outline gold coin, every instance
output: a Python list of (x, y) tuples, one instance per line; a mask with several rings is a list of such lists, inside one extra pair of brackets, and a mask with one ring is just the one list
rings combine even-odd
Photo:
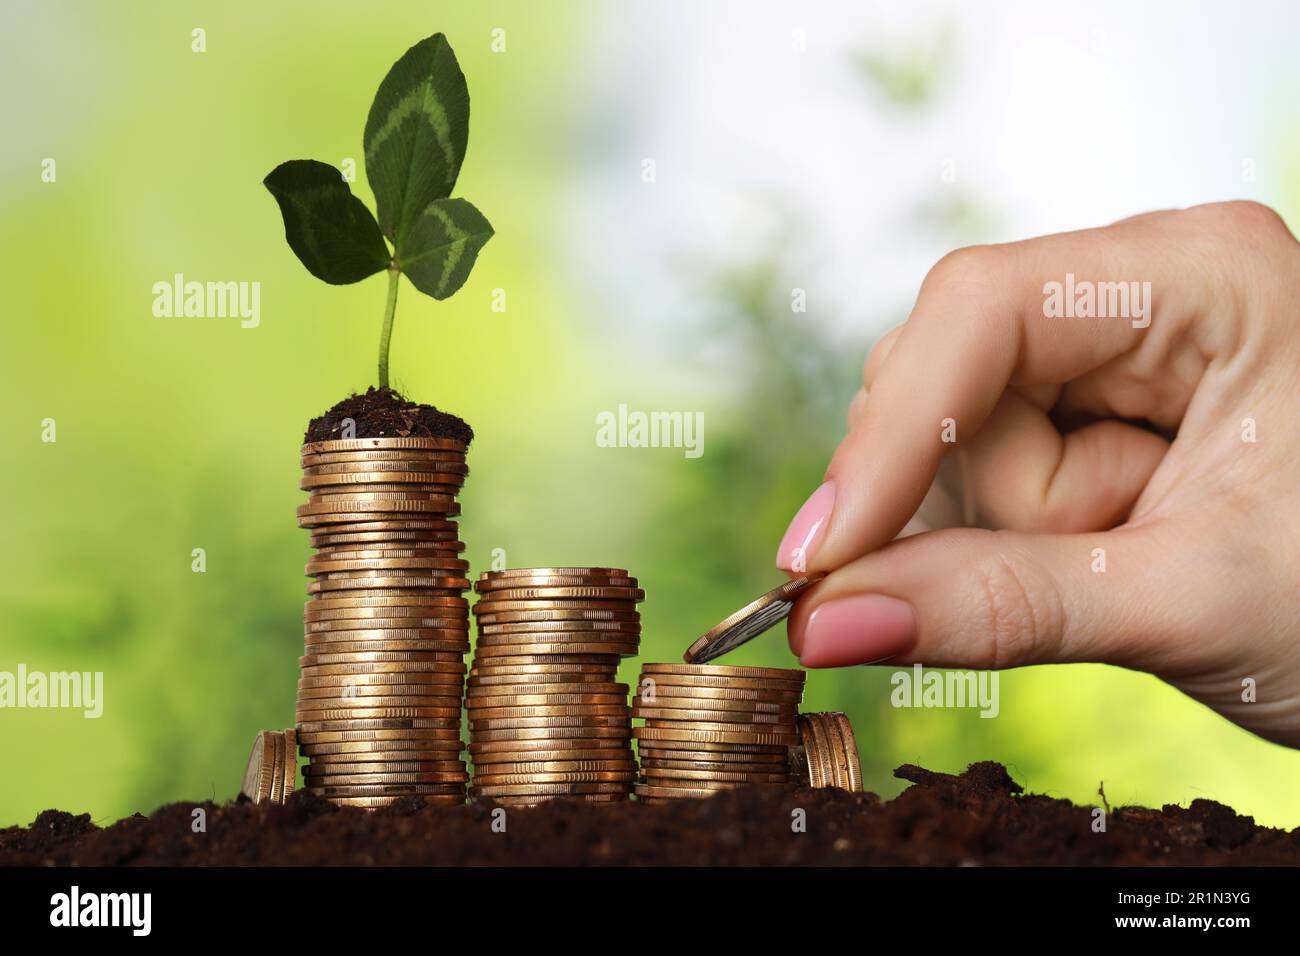
[(336, 755), (359, 759), (414, 759), (416, 754), (427, 760), (433, 755), (441, 755), (449, 760), (461, 751), (461, 744), (458, 737), (455, 741), (424, 741), (419, 739), (370, 741), (366, 740), (324, 742), (301, 746), (302, 752), (314, 763)]
[[(629, 739), (629, 729), (624, 726), (547, 726), (541, 727), (475, 730), (471, 735), (473, 744), (508, 742), (517, 745), (524, 741), (564, 742), (563, 746), (569, 746), (571, 741), (602, 739), (625, 741)], [(552, 745), (551, 749), (564, 749)]]
[(343, 654), (395, 652), (436, 653), (453, 653), (462, 655), (468, 651), (468, 642), (420, 641), (320, 642), (309, 641), (305, 641), (305, 649), (309, 654), (324, 651)]
[(476, 662), (475, 669), (487, 674), (499, 675), (514, 674), (550, 674), (589, 671), (593, 673), (617, 670), (618, 662), (614, 655), (565, 655), (558, 658), (548, 655), (517, 655), (509, 658), (499, 658), (480, 664)]
[(464, 785), (459, 783), (443, 783), (441, 784), (425, 784), (355, 785), (339, 786), (308, 787), (309, 792), (332, 799), (339, 797), (353, 798), (358, 797), (402, 796), (413, 795), (421, 796), (434, 795), (450, 796), (464, 793)]
[(634, 770), (618, 770), (616, 771), (575, 771), (552, 773), (512, 773), (474, 774), (472, 787), (481, 792), (485, 788), (516, 785), (547, 785), (599, 783), (623, 783), (630, 786), (636, 775)]
[(471, 691), (467, 698), (475, 709), (491, 710), (496, 709), (541, 706), (545, 707), (562, 706), (587, 706), (598, 705), (619, 706), (626, 712), (628, 705), (626, 695), (615, 690), (608, 693), (555, 693), (535, 694), (523, 693), (500, 696), (482, 696)]
[(557, 608), (545, 610), (498, 612), (493, 610), (480, 599), (473, 608), (479, 625), (514, 623), (536, 624), (547, 621), (620, 621), (635, 623), (640, 622), (640, 613), (634, 610), (620, 611), (593, 609), (567, 609)]
[(327, 665), (370, 663), (407, 663), (416, 664), (443, 663), (456, 666), (457, 670), (463, 672), (464, 665), (460, 654), (453, 652), (427, 652), (408, 651), (404, 652), (367, 652), (327, 654), (323, 653), (304, 655), (299, 658), (300, 667), (305, 668)]
[[(468, 617), (465, 611), (464, 598), (454, 594), (431, 593), (424, 594), (403, 588), (392, 594), (372, 594), (368, 588), (362, 593), (333, 594), (319, 595), (304, 603), (304, 612), (315, 612), (340, 609), (400, 607), (445, 608), (453, 608), (457, 627), (468, 628)], [(446, 589), (431, 589), (435, 592)]]
[(513, 706), (489, 707), (476, 704), (473, 708), (467, 710), (470, 721), (480, 723), (485, 721), (518, 718), (589, 717), (608, 716), (630, 721), (629, 709), (624, 702), (585, 704)]
[(314, 774), (308, 777), (307, 784), (313, 788), (348, 787), (355, 785), (384, 786), (418, 784), (462, 784), (468, 781), (468, 775), (463, 769), (458, 771), (371, 772), (340, 774), (335, 773), (323, 774)]
[(394, 547), (438, 551), (463, 551), (466, 545), (458, 539), (456, 531), (404, 531), (339, 533), (332, 530), (312, 532), (310, 536), (310, 545), (319, 552), (326, 552), (336, 549), (370, 549)]
[(513, 648), (513, 653), (537, 653), (529, 649), (547, 646), (558, 646), (565, 649), (572, 645), (585, 646), (613, 646), (623, 648), (640, 645), (637, 635), (626, 635), (622, 633), (591, 632), (567, 633), (560, 631), (549, 631), (532, 635), (515, 633), (481, 633), (473, 644), (479, 648), (501, 649), (497, 653), (507, 653), (505, 648)]
[(829, 764), (827, 760), (825, 744), (820, 735), (820, 721), (817, 715), (805, 714), (800, 716), (799, 723), (801, 741), (806, 756), (810, 787), (821, 789), (829, 786), (831, 781)]
[[(802, 685), (789, 681), (773, 681), (760, 679), (679, 675), (667, 674), (648, 674), (642, 673), (638, 681), (639, 694), (648, 686), (670, 687), (756, 690), (764, 693), (773, 692), (797, 694), (801, 700), (803, 689)], [(766, 699), (778, 699), (775, 695)]]
[(727, 653), (757, 637), (788, 617), (797, 599), (825, 576), (825, 572), (817, 572), (787, 581), (736, 611), (691, 644), (682, 657), (688, 663), (703, 664)]
[(452, 622), (445, 618), (406, 618), (339, 619), (333, 620), (304, 622), (304, 636), (319, 636), (324, 640), (330, 639), (347, 641), (353, 639), (353, 634), (361, 633), (392, 632), (410, 630), (444, 634), (449, 639), (454, 639), (462, 642), (468, 640), (468, 632), (452, 626)]
[(642, 589), (610, 586), (568, 586), (546, 587), (531, 586), (488, 591), (482, 601), (489, 601), (494, 605), (500, 602), (569, 600), (596, 601), (631, 601), (638, 602), (644, 600), (645, 594)]
[(465, 764), (459, 759), (448, 759), (448, 754), (437, 752), (406, 751), (380, 754), (350, 754), (322, 755), (314, 758), (307, 771), (313, 775), (382, 772), (456, 772), (465, 770)]
[(277, 731), (270, 734), (274, 745), (275, 759), (273, 774), (272, 791), (270, 797), (271, 802), (278, 803), (283, 803), (287, 795), (284, 790), (285, 771), (288, 757), (283, 735)]
[(706, 743), (725, 743), (784, 746), (798, 741), (797, 734), (769, 733), (760, 733), (749, 731), (731, 731), (712, 729), (720, 725), (709, 725), (707, 729), (701, 725), (697, 728), (687, 729), (648, 727), (634, 728), (634, 736), (639, 740), (670, 740)]
[(464, 804), (465, 800), (464, 793), (453, 796), (415, 795), (380, 797), (365, 797), (361, 798), (335, 797), (330, 798), (331, 802), (340, 807), (353, 807), (369, 810), (380, 809), (393, 806), (408, 800), (417, 800), (430, 807), (438, 807), (459, 806)]
[[(433, 741), (460, 744), (459, 730), (404, 726), (414, 723), (409, 721), (367, 721), (345, 722), (362, 725), (352, 729), (326, 726), (317, 729), (313, 726), (299, 726), (297, 730), (300, 747), (309, 747), (317, 745), (369, 741), (409, 741), (419, 744), (422, 749), (434, 749)], [(364, 725), (372, 723), (400, 725), (396, 727), (369, 727)]]
[(447, 473), (465, 475), (470, 472), (464, 456), (435, 452), (426, 457), (374, 458), (359, 459), (349, 456), (343, 460), (306, 465), (302, 468), (304, 476), (313, 476), (333, 474), (406, 473)]
[(793, 719), (785, 722), (765, 723), (736, 720), (728, 722), (707, 720), (700, 718), (681, 720), (652, 717), (645, 719), (644, 728), (649, 730), (768, 734), (774, 734), (788, 739), (789, 744), (799, 743), (799, 738), (796, 723)]
[(422, 492), (357, 492), (346, 495), (314, 495), (307, 503), (297, 507), (296, 514), (301, 518), (319, 518), (328, 514), (330, 522), (339, 522), (345, 514), (348, 521), (354, 520), (351, 515), (361, 513), (371, 514), (397, 512), (452, 514), (457, 506), (453, 495)]
[(459, 700), (453, 705), (450, 698), (432, 698), (401, 695), (387, 697), (348, 697), (314, 698), (300, 696), (298, 700), (299, 713), (322, 711), (346, 711), (357, 708), (364, 709), (380, 708), (387, 710), (395, 708), (417, 710), (421, 713), (369, 715), (378, 716), (460, 717)]
[(663, 721), (682, 722), (695, 722), (773, 724), (784, 724), (793, 729), (798, 712), (792, 706), (777, 712), (750, 710), (722, 710), (704, 706), (708, 702), (682, 699), (659, 698), (653, 703), (647, 703), (639, 697), (633, 699), (634, 716), (641, 717), (656, 724)]
[[(366, 511), (331, 513), (298, 516), (297, 522), (300, 527), (312, 529), (322, 529), (327, 533), (340, 533), (353, 528), (388, 523), (392, 520), (402, 520), (401, 512), (386, 512), (372, 509)], [(460, 512), (459, 504), (454, 507), (427, 515), (434, 520), (445, 521), (450, 517), (458, 516)]]
[(523, 635), (555, 631), (566, 633), (614, 633), (640, 635), (641, 627), (640, 622), (608, 621), (562, 621), (486, 624), (479, 620), (477, 630), (480, 635), (501, 635), (516, 634)]
[(764, 754), (784, 759), (788, 753), (788, 744), (769, 745), (730, 743), (699, 741), (646, 740), (639, 743), (639, 753), (655, 756), (674, 751), (708, 755), (706, 759), (726, 759), (721, 755), (728, 754), (742, 755), (746, 757)]
[(527, 647), (533, 645), (542, 644), (594, 643), (633, 644), (639, 642), (639, 633), (592, 631), (578, 631), (572, 632), (561, 630), (525, 633), (507, 633), (501, 634), (485, 633), (479, 628), (478, 644), (482, 646), (506, 646)]
[(639, 746), (639, 755), (642, 760), (698, 761), (724, 763), (758, 764), (767, 763), (786, 765), (788, 748), (783, 746), (760, 748), (750, 748), (746, 750), (696, 750), (697, 744), (686, 744), (681, 747), (673, 747), (670, 742), (661, 743), (648, 741)]
[(331, 559), (314, 559), (305, 566), (305, 573), (309, 575), (353, 571), (432, 570), (465, 572), (470, 564), (461, 558), (418, 557), (383, 557), (341, 560)]
[[(691, 798), (695, 799), (712, 797), (716, 794), (717, 790), (699, 788), (671, 787), (637, 783), (634, 787), (634, 793), (639, 797), (662, 798), (676, 799)], [(735, 789), (735, 785), (731, 785), (717, 788), (720, 789)]]
[(312, 539), (322, 535), (362, 533), (416, 532), (428, 535), (432, 538), (445, 535), (455, 536), (458, 532), (458, 523), (446, 517), (434, 515), (402, 516), (386, 514), (368, 516), (349, 522), (334, 522), (328, 529), (310, 531)]
[(429, 450), (466, 452), (467, 444), (457, 439), (432, 437), (384, 437), (375, 437), (344, 439), (331, 439), (305, 443), (301, 449), (301, 454), (306, 455), (325, 453), (400, 449), (405, 450)]
[(497, 796), (528, 796), (615, 793), (626, 792), (629, 788), (629, 783), (619, 782), (566, 783), (504, 784), (485, 786), (471, 786), (470, 791), (472, 796), (492, 797)]
[(330, 548), (317, 548), (313, 560), (347, 561), (397, 559), (434, 559), (444, 561), (454, 561), (459, 569), (468, 570), (469, 561), (440, 553), (448, 549), (443, 545), (428, 544), (423, 546), (391, 545), (368, 547), (349, 546)]
[(397, 662), (334, 664), (302, 667), (301, 676), (305, 678), (350, 675), (379, 674), (404, 674), (421, 672), (464, 675), (464, 665), (435, 661), (407, 661)]
[(750, 784), (786, 784), (789, 779), (788, 772), (722, 771), (707, 769), (684, 769), (655, 766), (643, 769), (647, 782), (671, 786), (678, 785), (694, 786), (693, 781)]
[[(310, 528), (324, 528), (334, 531), (361, 523), (370, 523), (402, 515), (402, 511), (391, 511), (385, 512), (381, 509), (372, 508), (366, 511), (311, 514), (299, 515), (297, 521), (299, 527)], [(441, 518), (458, 516), (460, 512), (459, 504), (443, 509), (437, 509), (431, 512)], [(417, 513), (415, 510), (406, 510), (407, 514)]]
[(321, 623), (332, 621), (398, 620), (404, 618), (430, 620), (443, 620), (457, 625), (457, 629), (461, 629), (455, 617), (455, 609), (447, 606), (421, 605), (396, 605), (384, 607), (333, 608), (304, 611), (304, 620), (308, 623)]
[[(307, 727), (311, 724), (333, 721), (423, 721), (420, 727), (460, 727), (460, 709), (410, 705), (381, 705), (369, 700), (349, 700), (340, 706), (317, 706), (316, 697), (298, 702), (298, 708), (294, 711), (300, 727)], [(454, 714), (445, 712), (454, 709)]]
[(600, 746), (576, 746), (541, 749), (533, 747), (511, 748), (503, 744), (491, 744), (489, 749), (483, 749), (482, 745), (471, 751), (471, 758), (475, 766), (526, 766), (537, 763), (606, 763), (620, 766), (626, 763), (634, 763), (630, 749), (624, 745), (605, 740), (595, 742)]
[(507, 674), (471, 677), (467, 679), (467, 687), (476, 688), (482, 693), (503, 695), (515, 693), (618, 693), (623, 694), (627, 685), (613, 682), (608, 674), (579, 672), (555, 675), (547, 674)]
[(588, 794), (576, 795), (566, 794), (551, 796), (524, 796), (516, 797), (506, 796), (484, 797), (480, 799), (499, 806), (514, 807), (531, 807), (555, 800), (568, 800), (584, 803), (624, 803), (628, 801), (628, 793), (616, 794)]
[(638, 645), (634, 643), (605, 643), (595, 642), (585, 643), (579, 642), (567, 643), (544, 643), (525, 645), (485, 645), (480, 642), (476, 644), (475, 653), (477, 659), (517, 656), (521, 647), (526, 647), (530, 653), (538, 655), (595, 654), (634, 657), (638, 651)]
[(481, 597), (475, 605), (476, 614), (489, 613), (499, 614), (515, 612), (541, 611), (562, 609), (573, 610), (592, 610), (627, 611), (633, 608), (631, 601), (613, 600), (563, 599), (505, 600), (494, 598)]
[(585, 728), (619, 728), (626, 730), (630, 728), (630, 717), (625, 714), (602, 714), (584, 715), (575, 714), (540, 717), (506, 717), (496, 718), (468, 717), (468, 725), (472, 734), (482, 731), (538, 729)]
[(647, 702), (660, 699), (678, 700), (693, 700), (710, 709), (742, 709), (748, 707), (770, 711), (788, 707), (797, 709), (802, 697), (802, 690), (784, 691), (739, 689), (669, 684), (663, 684), (651, 678), (638, 688), (637, 698)]
[(520, 568), (489, 571), (481, 573), (481, 580), (490, 582), (520, 577), (541, 576), (585, 576), (589, 575), (619, 577), (626, 577), (630, 576), (626, 569), (605, 567), (556, 567), (540, 568)]
[(798, 703), (792, 702), (736, 701), (713, 698), (701, 698), (693, 696), (656, 695), (649, 699), (644, 695), (637, 695), (634, 699), (634, 703), (643, 707), (658, 708), (673, 710), (692, 709), (745, 714), (763, 714), (783, 717), (793, 721), (798, 712)]
[[(459, 688), (463, 683), (463, 674), (454, 672), (397, 672), (365, 673), (345, 673), (329, 675), (303, 675), (298, 682), (298, 687), (323, 687), (372, 686), (394, 684), (407, 684), (434, 687), (446, 686)], [(428, 693), (442, 693), (442, 689), (430, 689)]]
[(300, 484), (300, 490), (313, 491), (325, 488), (340, 489), (354, 486), (362, 486), (374, 490), (374, 486), (395, 487), (408, 484), (431, 486), (460, 486), (464, 479), (463, 473), (447, 471), (375, 470), (364, 472), (320, 472), (315, 469), (305, 469)]
[(255, 738), (246, 769), (240, 792), (254, 803), (268, 801), (271, 797), (274, 780), (275, 760), (275, 745), (272, 735), (268, 732), (259, 732)]
[(778, 775), (784, 779), (789, 776), (788, 763), (783, 761), (753, 762), (736, 762), (701, 760), (643, 758), (638, 763), (642, 771), (648, 776), (653, 772), (668, 770), (686, 770), (719, 774), (745, 774)]
[(465, 466), (466, 454), (463, 450), (409, 449), (403, 450), (376, 450), (372, 449), (308, 453), (300, 453), (300, 461), (303, 468), (308, 468), (340, 464), (345, 464), (357, 467), (374, 467), (374, 462), (390, 462), (399, 463), (442, 462)]
[(843, 713), (836, 712), (832, 716), (837, 723), (844, 743), (844, 748), (848, 764), (848, 774), (849, 790), (860, 793), (863, 789), (863, 781), (860, 757), (855, 735), (849, 718)]
[(296, 788), (297, 773), (299, 753), (298, 749), (295, 729), (289, 728), (281, 732), (286, 744), (286, 761), (285, 765), (283, 791), (286, 799), (293, 793)]
[(415, 494), (423, 496), (442, 495), (456, 495), (463, 486), (463, 480), (458, 476), (447, 476), (446, 481), (406, 482), (373, 482), (369, 483), (353, 482), (317, 484), (313, 487), (304, 487), (303, 490), (309, 491), (313, 500), (353, 497), (358, 494), (383, 494), (401, 499), (408, 498)]
[(307, 687), (299, 687), (298, 692), (298, 700), (329, 698), (348, 699), (370, 699), (386, 697), (407, 697), (436, 702), (443, 706), (460, 700), (459, 686), (455, 685), (397, 684), (386, 685)]
[(476, 760), (476, 767), (483, 766), (485, 772), (492, 776), (518, 774), (615, 772), (635, 771), (636, 766), (629, 753), (619, 760), (609, 759), (604, 760), (590, 759), (550, 760), (482, 762)]
[(671, 675), (707, 678), (730, 678), (757, 679), (793, 682), (802, 686), (806, 677), (806, 672), (802, 670), (748, 666), (741, 667), (733, 666), (666, 663), (645, 663), (642, 667), (642, 675)]
[(555, 576), (539, 575), (526, 577), (522, 576), (512, 578), (495, 580), (486, 580), (481, 576), (475, 583), (475, 590), (482, 594), (491, 595), (501, 591), (522, 587), (528, 588), (539, 587), (601, 587), (638, 588), (637, 579), (632, 577), (582, 576)]

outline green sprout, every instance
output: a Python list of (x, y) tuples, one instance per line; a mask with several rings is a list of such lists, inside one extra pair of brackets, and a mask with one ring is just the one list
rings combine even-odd
[(413, 45), (390, 69), (375, 95), (364, 130), (365, 168), (377, 205), (377, 217), (355, 196), (338, 168), (316, 160), (291, 160), (276, 167), (263, 181), (281, 208), (288, 244), (311, 273), (329, 284), (352, 284), (383, 270), (388, 272), (388, 289), (379, 350), (379, 386), (388, 388), (389, 353), (400, 275), (404, 273), (417, 290), (439, 300), (448, 298), (466, 282), (480, 249), (494, 233), (486, 218), (466, 199), (450, 198), (467, 146), (470, 105), (466, 79), (445, 36), (440, 32)]

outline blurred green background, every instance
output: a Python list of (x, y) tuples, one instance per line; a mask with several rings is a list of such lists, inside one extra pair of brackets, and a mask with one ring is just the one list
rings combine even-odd
[[(476, 428), (461, 528), (476, 572), (501, 548), (509, 565), (628, 566), (646, 587), (644, 659), (673, 660), (703, 630), (780, 579), (771, 562), (786, 521), (820, 479), (872, 340), (902, 318), (924, 268), (951, 246), (1106, 220), (1104, 197), (1180, 178), (1162, 163), (1162, 137), (1203, 136), (1207, 150), (1224, 146), (1214, 117), (1230, 116), (1247, 152), (1226, 146), (1226, 167), (1123, 211), (1246, 194), (1274, 204), (1294, 225), (1299, 210), (1294, 71), (1253, 77), (1268, 95), (1225, 89), (1219, 102), (1193, 102), (1133, 147), (1131, 178), (1107, 170), (1065, 189), (981, 189), (979, 171), (997, 167), (1005, 110), (994, 101), (952, 106), (963, 79), (1034, 69), (977, 52), (989, 28), (941, 4), (913, 25), (904, 5), (865, 12), (839, 30), (833, 4), (792, 14), (777, 5), (266, 3), (7, 3), (0, 44), (3, 96), (0, 397), (6, 452), (0, 478), (5, 548), (0, 549), (0, 669), (104, 671), (104, 717), (57, 710), (0, 711), (0, 825), (29, 822), (44, 807), (90, 812), (101, 823), (174, 800), (234, 797), (254, 733), (292, 723), (308, 535), (296, 527), (298, 448), (307, 420), (373, 379), (385, 279), (331, 288), (309, 276), (290, 252), (262, 176), (285, 159), (358, 160), (357, 194), (373, 203), (361, 169), (360, 135), (374, 90), (389, 65), (420, 36), (446, 31), (468, 76), (473, 105), (469, 153), (455, 194), (471, 198), (497, 228), (464, 290), (441, 304), (402, 288), (393, 345), (394, 382), (411, 396), (461, 414)], [(1110, 803), (1159, 804), (1212, 796), (1271, 825), (1300, 825), (1300, 754), (1256, 740), (1152, 678), (1097, 665), (1003, 673), (1000, 715), (891, 709), (888, 667), (810, 673), (805, 710), (844, 709), (856, 725), (869, 788), (889, 796), (902, 789), (890, 770), (905, 761), (951, 772), (979, 758), (1004, 761), (1027, 789), (1093, 803), (1103, 780)], [(761, 102), (701, 115), (684, 128), (718, 134), (657, 146), (654, 132), (710, 83), (708, 49), (725, 70), (754, 43), (797, 49), (800, 35), (838, 110), (889, 135), (847, 162), (867, 204), (899, 187), (872, 163), (926, 165), (929, 183), (886, 217), (837, 197), (853, 227), (829, 231), (804, 196), (765, 171), (744, 202), (768, 227), (753, 231), (709, 206), (710, 230), (689, 217), (708, 187), (682, 185), (706, 166), (689, 149), (730, 150)], [(690, 461), (678, 450), (598, 449), (594, 416), (619, 407), (704, 412), (705, 454)], [(261, 326), (242, 330), (237, 319), (153, 318), (151, 286), (180, 272), (188, 279), (261, 282)], [(976, 177), (952, 184), (938, 172), (959, 139), (985, 128)], [(728, 658), (729, 663), (793, 665), (776, 632)], [(818, 268), (831, 262), (861, 281), (835, 296), (816, 294)], [(1014, 45), (1077, 27), (1064, 5), (1054, 23), (1026, 22)], [(813, 163), (824, 149), (794, 126), (771, 134)], [(776, 153), (761, 147), (719, 160), (738, 177)], [(1151, 54), (1192, 75), (1200, 57), (1171, 43)], [(1250, 33), (1202, 40), (1251, 60)], [(1125, 54), (1120, 5), (1099, 54)], [(657, 155), (662, 178), (650, 201), (641, 175), (643, 158)], [(810, 288), (809, 314), (790, 311), (794, 286)], [(1025, 135), (1066, 119), (1023, 115)], [(207, 573), (191, 572), (191, 549), (206, 549)], [(41, 182), (42, 159), (57, 160), (57, 182)], [(41, 442), (43, 419), (57, 420), (57, 443)], [(206, 30), (206, 53), (191, 52), (192, 29)], [(506, 53), (492, 52), (493, 29), (506, 30)], [(507, 290), (507, 312), (490, 309), (496, 288)], [(897, 272), (898, 289), (875, 285), (880, 272)], [(1254, 33), (1286, 35), (1255, 17)], [(818, 178), (790, 167), (792, 183)]]

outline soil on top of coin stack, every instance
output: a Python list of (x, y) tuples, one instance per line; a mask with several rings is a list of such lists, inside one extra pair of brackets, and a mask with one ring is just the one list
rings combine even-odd
[[(905, 765), (894, 772), (914, 785), (890, 802), (872, 794), (800, 787), (727, 790), (707, 799), (678, 799), (651, 806), (638, 802), (590, 804), (557, 799), (534, 807), (509, 808), (510, 827), (502, 834), (489, 825), (494, 806), (490, 800), (453, 807), (422, 807), (413, 799), (374, 811), (338, 807), (307, 792), (295, 792), (286, 805), (241, 801), (220, 807), (207, 802), (209, 825), (206, 833), (191, 832), (192, 804), (175, 804), (99, 829), (88, 816), (46, 811), (30, 826), (0, 830), (0, 865), (464, 865), (652, 865), (873, 864), (882, 865), (1059, 864), (1088, 865), (1300, 865), (1300, 827), (1290, 832), (1262, 827), (1217, 802), (1197, 798), (1189, 807), (1111, 808), (1105, 833), (1093, 832), (1093, 809), (1045, 796), (1025, 795), (1000, 764), (985, 762), (954, 776)], [(809, 823), (806, 834), (790, 835), (791, 808), (804, 808)]]
[(322, 415), (310, 421), (303, 443), (342, 439), (345, 420), (351, 419), (355, 428), (354, 438), (406, 437), (448, 438), (458, 440), (469, 446), (474, 437), (473, 429), (459, 417), (431, 406), (412, 402), (393, 389), (369, 387), (365, 393), (356, 393), (339, 402)]

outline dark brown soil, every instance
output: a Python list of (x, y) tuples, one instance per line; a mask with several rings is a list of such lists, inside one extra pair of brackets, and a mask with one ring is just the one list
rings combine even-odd
[(354, 394), (338, 403), (321, 416), (312, 420), (304, 437), (305, 443), (341, 439), (345, 420), (350, 419), (355, 423), (355, 438), (388, 437), (428, 437), (457, 439), (469, 445), (475, 436), (470, 426), (460, 418), (431, 406), (411, 402), (393, 389), (372, 387), (362, 394)]
[[(871, 794), (809, 789), (752, 789), (723, 793), (711, 799), (663, 804), (589, 805), (565, 801), (505, 810), (506, 832), (493, 832), (493, 804), (434, 809), (408, 805), (373, 812), (338, 807), (306, 793), (295, 793), (287, 805), (175, 804), (100, 829), (86, 816), (45, 810), (30, 827), (0, 830), (0, 865), (54, 865), (285, 864), (289, 865), (776, 864), (869, 864), (1300, 865), (1300, 832), (1262, 828), (1219, 803), (1198, 799), (1187, 808), (1112, 808), (1104, 833), (1093, 832), (1094, 809), (1047, 797), (1025, 795), (1000, 764), (983, 762), (956, 776), (907, 765), (895, 774), (915, 784), (890, 802)], [(206, 811), (206, 833), (193, 833), (194, 809)], [(806, 814), (806, 832), (792, 832), (799, 809)]]

